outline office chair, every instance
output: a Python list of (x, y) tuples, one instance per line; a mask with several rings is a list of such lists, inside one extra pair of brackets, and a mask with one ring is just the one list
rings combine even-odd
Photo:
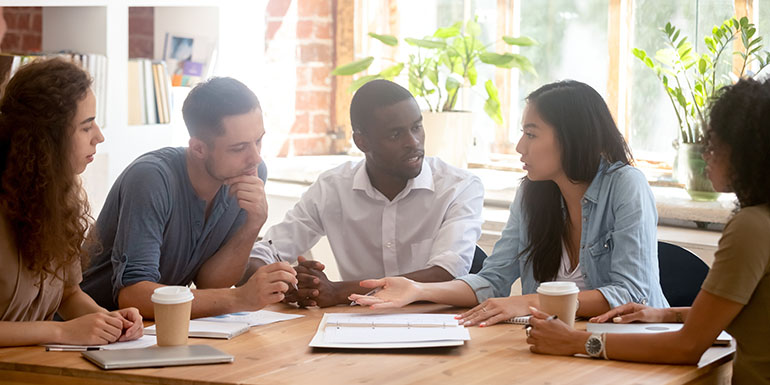
[(664, 294), (671, 307), (691, 306), (710, 268), (696, 255), (687, 249), (662, 241), (658, 241), (658, 255), (661, 287)]
[(470, 273), (474, 274), (478, 273), (481, 269), (484, 261), (487, 257), (487, 253), (477, 245), (476, 244), (472, 265), (470, 269)]

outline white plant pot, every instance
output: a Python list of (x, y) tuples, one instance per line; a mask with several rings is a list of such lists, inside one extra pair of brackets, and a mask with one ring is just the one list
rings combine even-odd
[(454, 166), (461, 168), (467, 168), (469, 150), (473, 144), (473, 135), (472, 131), (473, 113), (468, 111), (438, 112), (423, 111), (423, 125), (425, 133), (425, 150), (426, 156), (437, 157)]

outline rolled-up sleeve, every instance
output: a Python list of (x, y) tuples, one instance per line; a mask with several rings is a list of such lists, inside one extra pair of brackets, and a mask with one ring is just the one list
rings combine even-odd
[[(316, 244), (325, 233), (318, 206), (323, 202), (323, 189), (319, 181), (309, 187), (292, 209), (288, 211), (281, 222), (269, 228), (261, 241), (255, 243), (249, 257), (258, 259), (268, 264), (279, 261), (273, 254), (274, 249), (284, 261), (295, 262), (298, 256), (306, 252)], [(267, 242), (272, 241), (272, 248)]]
[(432, 245), (430, 257), (427, 263), (428, 266), (439, 266), (456, 277), (468, 274), (474, 257), (476, 244), (481, 234), (484, 189), (480, 179), (474, 175), (449, 206)]
[(520, 242), (521, 216), (521, 187), (511, 205), (508, 221), (502, 232), (501, 237), (496, 243), (492, 253), (484, 262), (482, 270), (477, 274), (470, 274), (457, 278), (467, 283), (474, 290), (479, 304), (490, 297), (505, 297), (510, 295), (511, 286), (515, 280), (520, 277), (520, 268), (519, 255), (521, 248)]
[(642, 303), (657, 307), (668, 307), (662, 294), (653, 292), (660, 292), (659, 273), (657, 257), (657, 213), (653, 194), (643, 174), (634, 168), (616, 181), (611, 198), (612, 209), (615, 217), (614, 227), (611, 236), (613, 246), (611, 250), (609, 272), (610, 283), (598, 288), (612, 308), (630, 302)]
[(159, 262), (164, 230), (170, 207), (168, 188), (168, 182), (157, 165), (149, 163), (138, 163), (131, 166), (122, 177), (122, 191), (120, 191), (119, 217), (111, 257), (113, 271), (112, 280), (113, 298), (117, 304), (118, 294), (122, 288), (142, 281), (159, 282), (161, 278), (159, 270)]

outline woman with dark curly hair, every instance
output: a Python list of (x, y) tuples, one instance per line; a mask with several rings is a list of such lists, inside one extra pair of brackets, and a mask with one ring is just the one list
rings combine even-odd
[[(141, 317), (136, 309), (124, 309), (109, 313), (78, 288), (81, 277), (81, 249), (91, 217), (78, 176), (94, 158), (96, 145), (105, 140), (94, 120), (95, 100), (89, 75), (73, 64), (57, 59), (32, 63), (23, 67), (9, 81), (0, 100), (0, 266), (0, 347), (46, 343), (87, 344), (102, 344), (139, 338), (142, 334)], [(62, 322), (51, 321), (56, 313), (68, 321)]]
[(737, 351), (733, 364), (733, 383), (764, 384), (770, 383), (770, 292), (770, 163), (770, 82), (746, 79), (724, 89), (710, 111), (710, 125), (707, 133), (708, 145), (704, 155), (710, 180), (717, 191), (734, 191), (738, 199), (739, 208), (724, 229), (712, 267), (692, 307), (659, 309), (632, 303), (621, 306), (591, 320), (591, 322), (685, 322), (680, 331), (650, 335), (628, 334), (596, 335), (567, 328), (560, 320), (545, 320), (546, 314), (536, 311), (528, 341), (533, 352), (563, 355), (592, 352), (594, 356), (621, 360), (664, 363), (695, 364), (721, 331), (726, 329), (737, 341)]

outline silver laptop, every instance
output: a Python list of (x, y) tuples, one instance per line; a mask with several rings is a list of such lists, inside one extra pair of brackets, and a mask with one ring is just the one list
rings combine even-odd
[(81, 353), (84, 357), (103, 369), (118, 369), (152, 367), (225, 363), (234, 362), (234, 357), (208, 345), (186, 345), (184, 346), (160, 347), (156, 346), (138, 349), (110, 350), (87, 351)]
[[(678, 331), (683, 327), (683, 323), (632, 323), (626, 324), (604, 323), (586, 323), (586, 329), (588, 332), (597, 333), (656, 333)], [(713, 344), (716, 345), (730, 345), (732, 338), (727, 332), (722, 331)]]

